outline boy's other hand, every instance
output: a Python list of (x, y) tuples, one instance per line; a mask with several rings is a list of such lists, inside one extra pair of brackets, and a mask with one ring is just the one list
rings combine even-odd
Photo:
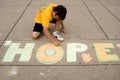
[(66, 34), (66, 30), (65, 29), (61, 29), (61, 31), (65, 34)]

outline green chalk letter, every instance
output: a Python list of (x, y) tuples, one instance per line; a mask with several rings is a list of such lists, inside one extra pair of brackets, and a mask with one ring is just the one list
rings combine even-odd
[(69, 43), (67, 46), (67, 61), (70, 62), (76, 62), (77, 58), (76, 60), (76, 53), (78, 52), (82, 52), (86, 51), (88, 47), (86, 46), (88, 45), (77, 43)]
[(33, 43), (26, 43), (25, 47), (23, 48), (25, 49), (18, 48), (20, 47), (20, 43), (12, 43), (8, 49), (2, 61), (3, 62), (12, 62), (13, 61), (16, 54), (20, 54), (21, 55), (19, 60), (20, 62), (24, 61), (22, 62), (27, 61), (29, 61), (30, 58), (32, 53), (32, 49), (33, 49), (35, 44)]

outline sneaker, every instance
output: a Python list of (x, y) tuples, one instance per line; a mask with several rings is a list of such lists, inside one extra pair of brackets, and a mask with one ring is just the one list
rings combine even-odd
[(56, 39), (57, 37), (57, 40), (62, 41), (65, 39), (61, 37), (58, 31), (55, 31), (54, 33), (53, 31), (53, 35)]

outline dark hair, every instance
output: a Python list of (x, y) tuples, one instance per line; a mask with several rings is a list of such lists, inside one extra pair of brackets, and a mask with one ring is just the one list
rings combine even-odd
[(59, 5), (55, 7), (54, 7), (53, 11), (56, 11), (57, 12), (56, 16), (57, 15), (62, 19), (60, 20), (64, 20), (66, 16), (67, 10), (63, 5)]

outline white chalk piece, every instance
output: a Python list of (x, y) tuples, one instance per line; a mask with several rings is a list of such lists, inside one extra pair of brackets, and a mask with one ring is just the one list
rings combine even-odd
[(11, 76), (13, 76), (17, 75), (17, 67), (13, 67), (9, 72), (10, 77)]

